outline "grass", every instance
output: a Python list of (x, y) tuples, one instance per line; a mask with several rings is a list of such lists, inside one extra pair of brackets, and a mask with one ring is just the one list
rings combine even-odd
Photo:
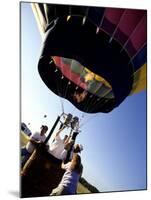
[(28, 137), (22, 130), (21, 133), (21, 137), (20, 135), (21, 142), (21, 146), (25, 146), (27, 143), (29, 139), (29, 135)]
[(80, 183), (78, 183), (77, 192), (79, 194), (86, 194), (91, 193), (85, 186)]

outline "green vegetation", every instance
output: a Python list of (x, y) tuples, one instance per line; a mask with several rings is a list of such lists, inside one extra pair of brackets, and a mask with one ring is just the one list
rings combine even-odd
[(87, 191), (90, 191), (88, 192), (84, 192), (87, 193), (99, 193), (100, 191), (95, 187), (89, 183), (82, 177), (81, 177), (79, 182), (80, 182), (81, 185), (85, 187)]
[(87, 194), (92, 192), (90, 191), (83, 185), (79, 182), (78, 185), (77, 190), (77, 194)]
[(21, 131), (20, 138), (21, 142), (21, 146), (25, 146), (27, 143), (29, 139), (29, 135), (28, 137), (23, 131)]

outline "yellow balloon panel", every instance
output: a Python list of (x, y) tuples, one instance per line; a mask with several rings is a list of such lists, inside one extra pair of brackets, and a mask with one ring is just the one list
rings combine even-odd
[[(141, 68), (134, 73), (134, 81), (130, 95), (132, 95), (141, 91), (145, 89), (146, 89), (146, 79), (147, 81), (146, 69), (147, 67), (145, 63)], [(44, 38), (44, 34), (46, 27), (47, 23), (46, 20), (42, 14), (39, 6), (38, 3), (31, 3), (31, 6), (39, 29), (39, 31), (42, 37), (42, 41)], [(90, 74), (87, 74), (86, 79), (88, 79), (88, 80), (93, 77), (96, 81), (102, 82), (103, 84), (109, 88), (112, 88), (110, 84), (102, 77), (96, 74), (95, 74), (91, 71), (85, 67), (83, 68)], [(67, 17), (67, 21), (70, 20), (71, 16), (72, 15), (68, 15)], [(92, 76), (93, 75), (95, 76)]]
[(137, 93), (145, 89), (146, 89), (147, 75), (147, 67), (146, 63), (134, 73), (134, 81), (132, 90), (130, 95)]

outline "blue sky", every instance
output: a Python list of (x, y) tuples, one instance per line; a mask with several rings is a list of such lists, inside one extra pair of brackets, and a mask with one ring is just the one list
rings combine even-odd
[[(138, 94), (129, 97), (117, 108), (107, 114), (100, 113), (93, 116), (82, 128), (82, 132), (78, 135), (77, 142), (82, 143), (84, 147), (84, 150), (81, 155), (84, 167), (83, 175), (89, 182), (97, 187), (101, 191), (117, 191), (121, 190), (146, 189), (146, 91), (143, 91)], [(60, 99), (48, 89), (42, 81), (38, 73), (37, 65), (42, 45), (41, 37), (29, 3), (22, 3), (21, 16), (21, 97), (21, 102), (22, 106), (21, 111), (21, 121), (27, 123), (31, 123), (30, 127), (33, 132), (38, 130), (41, 124), (45, 123), (51, 128), (56, 118), (61, 112)], [(65, 110), (67, 113), (74, 109), (71, 103), (63, 99)], [(73, 114), (80, 116), (83, 114), (76, 109)], [(87, 120), (90, 116), (86, 114), (84, 120)], [(47, 118), (43, 118), (44, 114), (47, 114)]]

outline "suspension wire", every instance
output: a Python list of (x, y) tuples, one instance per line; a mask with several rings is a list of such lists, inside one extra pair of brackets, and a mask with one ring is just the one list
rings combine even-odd
[[(105, 103), (109, 102), (112, 98), (110, 98), (106, 99), (106, 101), (104, 103), (104, 104), (103, 103), (101, 107), (105, 104)], [(106, 94), (102, 97), (104, 97), (109, 94), (112, 90), (111, 88), (107, 93), (104, 93)], [(102, 100), (97, 103), (99, 104), (96, 104), (94, 108), (96, 108), (103, 100), (102, 98)], [(130, 76), (133, 77), (135, 76), (135, 73), (134, 73)], [(90, 110), (93, 111), (95, 109)]]
[[(98, 101), (98, 102), (95, 106), (91, 111), (95, 110), (95, 108), (105, 99), (100, 100), (102, 101)], [(104, 104), (102, 104), (102, 106), (100, 108), (106, 103), (110, 101), (112, 98), (109, 98), (105, 100)], [(109, 94), (112, 90), (111, 88), (109, 91), (107, 91), (103, 97), (104, 97)], [(131, 77), (134, 77), (135, 75), (136, 74), (132, 74)]]
[[(96, 94), (97, 91), (102, 87), (103, 84), (102, 83), (100, 83), (100, 86), (95, 90), (95, 93), (93, 94), (91, 94), (89, 98), (91, 98), (90, 101), (87, 102), (87, 103), (85, 104), (85, 108), (87, 108), (86, 110), (88, 111), (88, 107), (89, 107), (88, 105), (90, 105), (90, 102), (92, 102), (93, 101), (93, 99), (95, 97), (94, 95)], [(93, 97), (93, 98), (92, 98)], [(87, 106), (88, 106), (88, 107)]]
[[(92, 107), (92, 105), (95, 105), (97, 102), (99, 97), (98, 95), (98, 98), (93, 102), (93, 100), (94, 98), (92, 98), (91, 103), (89, 102), (89, 104), (88, 104), (89, 106), (87, 107), (87, 112), (89, 109), (88, 109), (91, 106)], [(96, 96), (95, 95), (98, 91), (101, 90), (102, 87), (103, 86), (103, 83), (101, 82), (100, 85), (95, 90), (94, 94), (93, 94), (95, 98), (96, 98), (97, 95)], [(105, 97), (110, 91), (109, 92), (108, 91), (104, 95), (103, 97)], [(95, 78), (95, 76), (94, 77)], [(92, 102), (93, 102), (93, 103)]]
[(68, 95), (68, 89), (71, 82), (69, 81), (71, 80), (67, 81), (67, 85), (65, 86), (63, 90), (66, 92), (64, 94), (63, 92), (63, 96), (65, 102), (65, 99)]
[(139, 20), (139, 24), (138, 22), (134, 29), (129, 36), (125, 43), (124, 43), (120, 52), (122, 52), (125, 48), (128, 43), (133, 35), (134, 33), (135, 35), (135, 33), (140, 26), (143, 20), (144, 20), (145, 14), (144, 14), (140, 21)]
[[(72, 80), (71, 77), (71, 66), (69, 72), (70, 72), (69, 77), (70, 77), (69, 81), (68, 81), (66, 86), (64, 88), (65, 94), (64, 92), (63, 96), (65, 102), (65, 99), (68, 95), (68, 89), (71, 82), (70, 80)], [(72, 6), (69, 6), (68, 14), (67, 18), (67, 22), (69, 20), (72, 14)], [(68, 17), (69, 17), (69, 18), (68, 19)], [(62, 61), (62, 60), (61, 59), (61, 61)], [(72, 62), (72, 61), (71, 60), (71, 62)]]
[[(64, 84), (61, 84), (62, 92), (63, 100), (63, 104), (64, 104), (67, 93), (69, 85), (70, 80), (69, 82), (68, 80), (66, 87)], [(63, 80), (65, 76), (64, 75), (64, 69), (62, 66), (62, 75), (61, 80)], [(61, 60), (61, 65), (62, 63), (62, 58)], [(65, 92), (64, 93), (64, 91), (65, 91)]]
[(79, 128), (80, 128), (86, 125), (89, 121), (93, 119), (97, 116), (98, 116), (98, 113), (97, 113), (93, 116), (91, 116), (84, 121), (80, 126)]
[[(80, 78), (80, 74), (83, 72), (84, 68), (83, 66), (79, 74), (79, 79), (77, 83), (76, 82), (77, 86), (76, 85), (75, 90), (79, 89), (77, 88), (80, 87), (80, 80), (81, 82)], [(70, 80), (69, 82), (68, 81), (67, 86), (65, 92), (65, 99), (68, 94), (68, 88), (70, 84), (71, 81)], [(70, 112), (73, 116), (73, 112), (74, 113), (76, 109), (78, 110), (75, 106), (71, 112)], [(70, 74), (69, 75), (70, 79), (71, 80), (72, 80), (71, 73), (71, 67), (70, 69)], [(71, 65), (72, 67), (72, 64), (73, 60), (72, 59), (70, 67)]]
[(99, 26), (97, 26), (96, 33), (97, 34), (98, 34), (101, 28), (105, 17), (106, 12), (106, 8), (101, 19), (100, 20)]
[[(61, 105), (62, 113), (64, 113), (64, 100), (62, 98), (62, 87), (60, 86), (64, 85), (62, 83), (62, 78), (60, 76), (59, 81), (60, 82), (56, 81), (57, 82), (59, 83), (58, 92), (59, 90), (59, 97)], [(60, 96), (61, 94), (61, 98)]]
[[(83, 72), (84, 71), (84, 67), (82, 65), (82, 69), (79, 76), (79, 81), (78, 79), (77, 85), (75, 89), (76, 91), (80, 86), (80, 81), (81, 83), (80, 76)], [(75, 107), (72, 111), (71, 114), (73, 114), (74, 113), (76, 109), (79, 110)]]
[[(97, 112), (94, 116), (90, 116), (85, 122), (82, 123), (84, 124), (81, 124), (80, 128), (84, 126), (86, 124), (91, 120), (97, 116)], [(99, 104), (96, 104), (94, 108), (92, 108), (91, 112), (96, 109), (93, 109), (100, 104), (103, 100), (102, 98), (102, 100), (97, 103)], [(104, 104), (103, 103), (101, 107), (105, 104), (106, 103), (108, 102), (104, 102)], [(109, 101), (111, 99), (106, 100)], [(107, 92), (107, 94), (108, 94), (108, 93)], [(104, 96), (105, 96), (105, 95), (104, 94)]]
[[(60, 101), (62, 113), (64, 113), (64, 107), (62, 97), (60, 97), (61, 93), (60, 90), (60, 86), (61, 84), (60, 83), (61, 81), (60, 78), (58, 82), (56, 79), (55, 83), (56, 83), (58, 95), (57, 95)], [(51, 61), (49, 62), (50, 66), (53, 62), (55, 64), (53, 59), (51, 57)], [(55, 73), (58, 73), (59, 70), (57, 68), (56, 66)]]
[(86, 7), (84, 18), (83, 16), (82, 25), (84, 25), (85, 24), (87, 16), (88, 16), (89, 10), (89, 6), (87, 9)]
[[(106, 99), (105, 102), (103, 98), (112, 91), (110, 90), (111, 91), (107, 91), (103, 97), (102, 95), (101, 99), (99, 98), (97, 99), (95, 104), (94, 104), (91, 105), (92, 109), (90, 110), (91, 112), (94, 111), (97, 106), (102, 103), (101, 107), (99, 108), (101, 108), (111, 99)], [(93, 107), (92, 105), (93, 105), (95, 106)], [(99, 102), (99, 100), (100, 100), (100, 101)], [(104, 102), (103, 103), (103, 101), (104, 101)], [(98, 102), (98, 103), (97, 104), (97, 102)]]
[(92, 108), (91, 112), (95, 110), (99, 104), (101, 104), (99, 108), (101, 108), (109, 101), (111, 100), (109, 99), (104, 99), (106, 100), (102, 99), (101, 98), (100, 102), (98, 98), (98, 104), (97, 102), (93, 108)]
[(96, 100), (97, 95), (96, 97), (94, 92), (93, 97), (91, 97), (91, 102), (90, 100), (86, 110), (87, 111), (91, 110), (89, 108), (93, 106), (91, 105), (95, 105), (97, 103), (99, 96)]
[(91, 93), (86, 103), (84, 108), (86, 111), (87, 112), (89, 107), (91, 104), (91, 103), (95, 98), (96, 97), (92, 94)]
[[(87, 113), (82, 112), (81, 117), (79, 121), (79, 125), (81, 122), (84, 118), (86, 114)], [(80, 129), (80, 126), (79, 127)]]
[(137, 55), (145, 46), (147, 43), (145, 42), (139, 49), (130, 59), (128, 64), (132, 63), (132, 61)]
[[(72, 58), (70, 68), (70, 75), (69, 73), (70, 80), (72, 80), (71, 69), (72, 64), (73, 60)], [(71, 81), (69, 81), (66, 89), (65, 96), (66, 98), (66, 94), (68, 93), (68, 86), (69, 86)], [(80, 77), (77, 84), (78, 86), (80, 82)], [(83, 68), (82, 71), (83, 73)], [(79, 74), (79, 76), (80, 76), (80, 75)], [(77, 87), (76, 86), (76, 88), (77, 88)]]
[(74, 113), (76, 109), (78, 110), (76, 107), (75, 105), (73, 109), (71, 112), (72, 116), (73, 114)]
[(69, 14), (71, 17), (72, 13), (72, 6), (69, 6)]
[(124, 17), (125, 13), (126, 13), (126, 9), (125, 9), (122, 14), (113, 32), (109, 40), (109, 43), (111, 43), (117, 31), (117, 29), (118, 29), (121, 22)]
[[(90, 106), (90, 102), (92, 102), (95, 96), (91, 97), (90, 96), (87, 102), (86, 106), (89, 104)], [(80, 129), (86, 122), (87, 124), (87, 121), (91, 121), (89, 120), (94, 118), (94, 116), (90, 116), (87, 120), (81, 124)], [(86, 110), (86, 112), (89, 110), (88, 107), (89, 109), (89, 105)], [(83, 119), (85, 116), (85, 112), (84, 114), (83, 112), (84, 116)], [(89, 101), (89, 99), (90, 99), (90, 100)], [(85, 107), (85, 108), (86, 108), (87, 107)]]
[[(86, 108), (87, 108), (87, 106), (90, 102), (90, 100), (91, 102), (94, 97), (93, 94), (90, 93), (90, 95), (86, 103), (85, 103), (84, 110), (86, 109), (86, 110), (89, 110), (87, 109)], [(88, 90), (87, 89), (87, 91), (88, 91)]]
[(64, 113), (64, 105), (62, 99), (61, 100), (61, 105), (62, 113)]
[(90, 113), (92, 109), (89, 108), (92, 108), (94, 104), (95, 105), (96, 105), (98, 101), (99, 98), (95, 98), (97, 97), (95, 95), (94, 98), (91, 102), (87, 108), (88, 111), (89, 109)]
[(65, 87), (65, 92), (63, 96), (65, 99), (68, 95), (68, 90), (70, 83), (70, 81), (68, 81), (66, 86)]
[[(84, 110), (85, 110), (92, 97), (92, 94), (91, 94), (87, 97), (89, 98), (86, 98), (85, 107), (84, 105)], [(84, 90), (87, 91), (88, 93), (88, 90)], [(87, 95), (88, 95), (88, 94), (87, 93)]]
[(69, 78), (70, 76), (68, 83), (67, 81), (67, 85), (62, 89), (65, 91), (63, 94), (63, 95), (64, 101), (68, 93), (67, 92), (68, 92), (68, 88), (70, 83), (71, 77), (71, 71), (69, 69), (70, 74), (69, 72)]
[[(92, 94), (91, 94), (88, 99), (86, 103), (85, 102), (84, 111), (87, 106), (92, 97)], [(89, 92), (87, 88), (85, 91)], [(94, 77), (95, 77), (94, 75), (93, 79), (94, 81)], [(88, 86), (88, 85), (87, 84), (87, 86)]]
[[(104, 94), (105, 95), (100, 98), (99, 96), (90, 106), (92, 107), (91, 111), (92, 111), (96, 110), (94, 108), (96, 108), (99, 104), (103, 102), (105, 100), (103, 99), (108, 93), (109, 95), (110, 91), (108, 91)], [(103, 105), (106, 103), (105, 101)], [(95, 107), (93, 107), (93, 106), (94, 106)]]
[[(94, 118), (95, 117), (96, 117), (97, 113), (95, 116), (90, 116), (84, 123), (83, 121), (83, 123), (80, 127), (80, 128), (86, 123), (87, 125), (87, 122)], [(95, 103), (95, 107), (91, 108), (93, 109), (89, 111), (92, 112), (94, 110), (95, 110), (96, 107), (102, 102), (103, 102), (103, 99), (100, 100), (102, 101), (99, 101), (96, 105)], [(106, 103), (108, 102), (104, 102), (104, 104), (103, 103), (101, 107), (105, 104)], [(107, 95), (110, 91), (103, 96), (104, 98), (106, 94)], [(111, 99), (106, 100), (109, 101)], [(98, 101), (98, 100), (97, 99), (97, 101)]]
[[(103, 85), (102, 81), (101, 83), (100, 81), (99, 86), (97, 86), (93, 94), (90, 95), (91, 100), (92, 99), (91, 101), (92, 103), (94, 98), (91, 98), (93, 97), (91, 96), (95, 97), (95, 95), (101, 88)], [(87, 107), (87, 108), (87, 112), (89, 107), (86, 106), (88, 105), (90, 106), (91, 104), (89, 100), (89, 105), (88, 103), (88, 101), (85, 107)], [(96, 80), (96, 75), (94, 74), (93, 80)], [(97, 95), (96, 94), (96, 96), (97, 96)], [(97, 103), (97, 100), (96, 101)], [(95, 102), (94, 101), (94, 103), (95, 103)], [(93, 96), (93, 95), (94, 95), (94, 96)]]
[[(60, 61), (61, 71), (61, 84), (60, 85), (62, 97), (64, 98), (64, 95), (63, 93), (64, 89), (64, 84), (62, 82), (64, 78), (64, 68), (62, 66), (62, 57), (60, 57)], [(63, 98), (63, 103), (64, 101), (64, 100)]]
[[(89, 96), (89, 100), (88, 98), (86, 105), (84, 109), (85, 109), (89, 102), (93, 100), (90, 99), (94, 98), (94, 96), (90, 98)], [(84, 116), (81, 116), (81, 120), (80, 123), (82, 121), (82, 117), (83, 118), (83, 120), (86, 115), (87, 114), (83, 112), (82, 115)], [(93, 116), (90, 116), (90, 118), (93, 118)], [(88, 110), (89, 109), (86, 109), (86, 113)], [(81, 123), (83, 124), (85, 124), (85, 122)], [(84, 125), (82, 125), (78, 128), (82, 128), (80, 127)], [(86, 121), (87, 121), (87, 120), (86, 119)]]
[[(87, 113), (84, 113), (83, 110), (80, 118), (79, 123), (80, 125), (81, 122), (84, 118)], [(73, 114), (77, 108), (78, 111), (77, 107), (73, 107), (75, 108), (70, 112), (73, 116)], [(80, 127), (80, 126), (79, 125), (79, 127)]]

